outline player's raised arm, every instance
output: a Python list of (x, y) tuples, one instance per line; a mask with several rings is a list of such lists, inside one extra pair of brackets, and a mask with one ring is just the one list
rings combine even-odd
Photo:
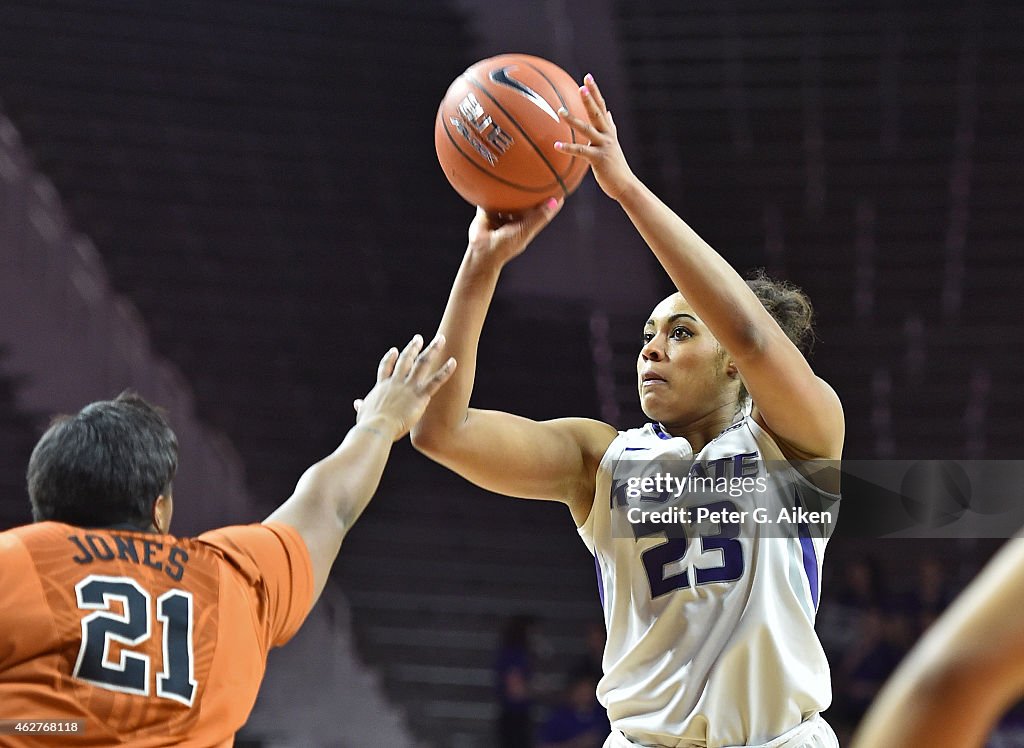
[(412, 440), (417, 449), (481, 487), (516, 497), (558, 500), (568, 505), (578, 525), (585, 520), (592, 502), (597, 463), (617, 433), (611, 426), (595, 421), (576, 418), (539, 422), (502, 412), (469, 408), (474, 383), (478, 342), (501, 270), (508, 261), (517, 256), (556, 213), (560, 205), (553, 200), (506, 223), (479, 210), (470, 227), (467, 251), (457, 275), (438, 331), (445, 336), (447, 353), (461, 362), (448, 385), (433, 399), (422, 419), (413, 429)]
[(366, 507), (377, 488), (393, 444), (405, 435), (420, 418), (429, 400), (448, 379), (456, 368), (454, 358), (442, 362), (444, 339), (438, 336), (422, 353), (423, 339), (417, 334), (400, 354), (394, 347), (385, 354), (378, 367), (377, 383), (364, 400), (356, 400), (357, 422), (334, 453), (308, 468), (298, 482), (292, 496), (265, 520), (288, 525), (299, 531), (308, 549), (314, 573), (314, 600), (319, 597), (345, 534)]
[(1024, 620), (1018, 612), (1024, 607), (1024, 539), (1014, 538), (1007, 544), (944, 614), (930, 628), (886, 684), (860, 726), (853, 742), (854, 748), (902, 748), (906, 746), (928, 746), (932, 748), (981, 748), (1000, 715), (1024, 695)]
[(706, 242), (632, 173), (619, 145), (615, 123), (592, 76), (587, 76), (581, 94), (590, 122), (584, 122), (563, 111), (562, 115), (591, 142), (587, 144), (558, 143), (556, 149), (587, 159), (602, 190), (621, 205), (693, 310), (724, 348), (736, 366), (756, 406), (755, 416), (774, 434), (787, 456), (798, 458), (839, 458), (844, 436), (844, 420), (840, 402), (834, 391), (814, 374), (806, 360), (735, 270)]

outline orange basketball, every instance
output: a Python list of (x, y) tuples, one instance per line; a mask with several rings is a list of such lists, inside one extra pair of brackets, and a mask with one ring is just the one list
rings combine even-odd
[(586, 120), (578, 85), (564, 70), (544, 59), (523, 54), (506, 54), (482, 60), (469, 68), (452, 83), (440, 105), (435, 124), (435, 146), (440, 164), (449, 182), (464, 199), (494, 213), (515, 213), (542, 203), (550, 197), (561, 198), (569, 196), (581, 182), (588, 165), (586, 161), (555, 150), (555, 141), (571, 143), (580, 142), (580, 136), (557, 112), (563, 106), (578, 118)]

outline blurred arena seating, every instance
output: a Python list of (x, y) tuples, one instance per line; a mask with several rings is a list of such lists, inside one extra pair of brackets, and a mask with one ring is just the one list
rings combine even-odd
[[(228, 436), (244, 459), (255, 519), (286, 496), (308, 463), (331, 450), (352, 420), (351, 401), (370, 387), (377, 360), (387, 347), (435, 327), (464, 245), (469, 209), (455, 201), (433, 157), (432, 124), (439, 95), (472, 58), (464, 19), (441, 3), (277, 1), (255, 4), (111, 0), (1, 0), (0, 5), (0, 107), (19, 129), (40, 170), (53, 180), (78, 229), (94, 240), (114, 286), (139, 308), (156, 350), (187, 375), (199, 417)], [(742, 269), (762, 265), (806, 288), (820, 313), (816, 368), (844, 398), (850, 457), (1016, 457), (1024, 408), (1024, 354), (1016, 289), (1021, 287), (1021, 96), (1020, 12), (1010, 1), (867, 3), (621, 1), (617, 18), (637, 127), (633, 167), (715, 246)], [(580, 653), (582, 624), (599, 614), (593, 566), (563, 507), (490, 497), (400, 446), (377, 499), (351, 534), (336, 567), (360, 653), (376, 669), (420, 739), (439, 748), (487, 746), (494, 706), (491, 666), (501, 619), (516, 612), (537, 615), (551, 649), (540, 674), (550, 678)], [(483, 340), (475, 403), (540, 418), (597, 414), (588, 309), (497, 302)], [(0, 379), (2, 526), (25, 520), (23, 470), (39, 424), (13, 406), (14, 382)], [(621, 427), (639, 424), (634, 367), (641, 319), (612, 315), (608, 328)], [(273, 668), (262, 699), (281, 704), (303, 671), (286, 667), (277, 686)], [(860, 547), (833, 550), (833, 567), (866, 552)], [(272, 726), (255, 725), (245, 739), (275, 741)], [(897, 575), (904, 560), (894, 551), (879, 561)], [(670, 288), (651, 289), (649, 308)], [(299, 644), (313, 658), (318, 646)]]
[(566, 507), (545, 502), (514, 501), (469, 487), (436, 465), (411, 462), (409, 470), (390, 472), (385, 479), (383, 501), (374, 502), (351, 535), (337, 566), (356, 615), (356, 626), (369, 661), (381, 664), (392, 693), (405, 704), (411, 724), (435, 745), (457, 748), (493, 745), (495, 664), (499, 629), (508, 617), (525, 613), (537, 619), (541, 643), (534, 662), (536, 683), (547, 698), (554, 696), (564, 676), (584, 653), (582, 633), (587, 622), (601, 620), (593, 561), (576, 532)]
[[(438, 300), (425, 312), (431, 291), (447, 283), (464, 241), (462, 222), (435, 210), (425, 196), (445, 181), (432, 161), (431, 124), (439, 86), (464, 63), (456, 58), (459, 28), (446, 16), (395, 4), (326, 9), (313, 3), (269, 3), (240, 16), (219, 3), (68, 3), (2, 5), (2, 100), (44, 172), (53, 179), (77, 224), (101, 250), (113, 283), (130, 297), (146, 318), (156, 348), (187, 372), (204, 418), (227, 433), (252, 464), (263, 466), (252, 490), (267, 502), (286, 496), (310, 457), (328, 451), (351, 418), (351, 395), (369, 388), (377, 359), (387, 347), (433, 322)], [(425, 236), (450, 262), (421, 263)], [(383, 40), (366, 32), (384, 23), (391, 29)]]
[(36, 439), (35, 423), (18, 408), (14, 394), (18, 381), (7, 374), (5, 364), (6, 352), (0, 344), (0, 454), (4, 456), (0, 461), (0, 527), (4, 529), (32, 521), (25, 484), (25, 469)]

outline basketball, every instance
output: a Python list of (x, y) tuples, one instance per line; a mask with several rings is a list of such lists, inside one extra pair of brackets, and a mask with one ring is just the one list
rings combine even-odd
[(440, 164), (449, 182), (464, 199), (493, 213), (513, 214), (535, 206), (550, 198), (566, 198), (577, 188), (587, 170), (587, 161), (555, 150), (555, 141), (575, 143), (581, 138), (557, 112), (563, 107), (586, 122), (587, 116), (579, 96), (579, 86), (568, 73), (546, 59), (520, 54), (505, 54), (480, 61), (470, 67), (451, 84), (440, 105), (435, 122), (435, 147)]

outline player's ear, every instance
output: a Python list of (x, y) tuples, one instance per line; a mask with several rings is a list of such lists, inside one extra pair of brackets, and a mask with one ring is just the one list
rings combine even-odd
[(736, 365), (727, 351), (719, 345), (719, 349), (721, 370), (731, 379), (739, 379), (740, 375)]
[(727, 356), (725, 370), (728, 376), (733, 379), (737, 379), (740, 377), (738, 369), (734, 362), (729, 358)]
[(173, 510), (173, 500), (169, 490), (160, 495), (154, 500), (153, 507), (153, 525), (159, 533), (164, 534), (169, 533)]

